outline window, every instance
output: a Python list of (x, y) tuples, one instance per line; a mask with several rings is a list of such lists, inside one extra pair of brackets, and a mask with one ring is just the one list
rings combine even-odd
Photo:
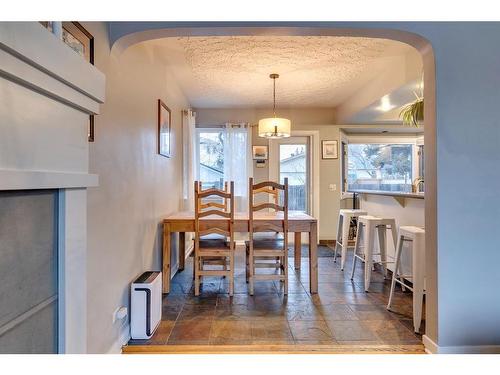
[(202, 189), (213, 188), (222, 189), (224, 185), (224, 131), (220, 130), (217, 131), (201, 130), (199, 132), (199, 154), (198, 173), (199, 179), (202, 183)]
[(425, 166), (424, 151), (424, 145), (419, 145), (418, 148), (418, 177), (422, 177), (423, 178), (425, 173), (424, 164)]
[(279, 150), (280, 164), (279, 168), (280, 178), (280, 183), (284, 184), (284, 179), (288, 177), (288, 182), (289, 186), (288, 191), (288, 196), (289, 210), (293, 211), (308, 212), (308, 160), (307, 143), (303, 143), (301, 144), (279, 144)]
[(407, 192), (411, 191), (412, 178), (413, 174), (413, 144), (348, 144), (347, 151), (347, 184), (348, 190), (371, 190), (394, 191)]
[(223, 189), (225, 181), (234, 181), (234, 191), (236, 199), (236, 208), (239, 212), (247, 209), (246, 200), (248, 188), (248, 179), (252, 171), (251, 167), (250, 146), (250, 129), (247, 125), (237, 124), (229, 124), (225, 126), (216, 128), (197, 128), (197, 179), (202, 182), (202, 189), (212, 188)]

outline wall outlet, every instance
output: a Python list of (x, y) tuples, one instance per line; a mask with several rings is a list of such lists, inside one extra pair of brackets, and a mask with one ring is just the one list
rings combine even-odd
[(128, 314), (128, 310), (127, 307), (121, 306), (114, 311), (113, 316), (113, 325), (116, 321), (120, 320), (124, 320), (127, 316)]
[(337, 189), (337, 188), (336, 184), (329, 184), (329, 190), (332, 191), (336, 191)]

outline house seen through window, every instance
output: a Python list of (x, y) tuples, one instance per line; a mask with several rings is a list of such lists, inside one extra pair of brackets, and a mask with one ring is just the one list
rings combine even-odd
[(348, 190), (354, 189), (391, 191), (406, 192), (411, 191), (413, 175), (412, 165), (413, 165), (413, 144), (348, 144), (348, 152), (347, 184)]
[(202, 183), (202, 189), (213, 188), (222, 189), (224, 185), (224, 146), (225, 132), (221, 130), (222, 131), (200, 131), (199, 136), (199, 178)]

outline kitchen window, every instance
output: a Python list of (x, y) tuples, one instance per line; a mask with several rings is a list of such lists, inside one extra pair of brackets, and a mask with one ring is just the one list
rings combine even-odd
[(405, 192), (411, 192), (412, 184), (414, 177), (414, 159), (415, 145), (406, 143), (389, 143), (385, 144), (379, 143), (349, 143), (347, 146), (347, 154), (342, 156), (348, 160), (345, 163), (347, 176), (346, 180), (347, 190), (371, 190)]

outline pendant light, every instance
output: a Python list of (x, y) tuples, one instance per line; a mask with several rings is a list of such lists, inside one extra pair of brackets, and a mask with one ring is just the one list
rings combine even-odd
[(273, 79), (273, 117), (259, 120), (258, 127), (258, 135), (262, 137), (274, 139), (290, 137), (291, 129), (291, 122), (289, 119), (281, 118), (276, 117), (276, 79), (279, 78), (279, 74), (270, 74), (270, 78)]

